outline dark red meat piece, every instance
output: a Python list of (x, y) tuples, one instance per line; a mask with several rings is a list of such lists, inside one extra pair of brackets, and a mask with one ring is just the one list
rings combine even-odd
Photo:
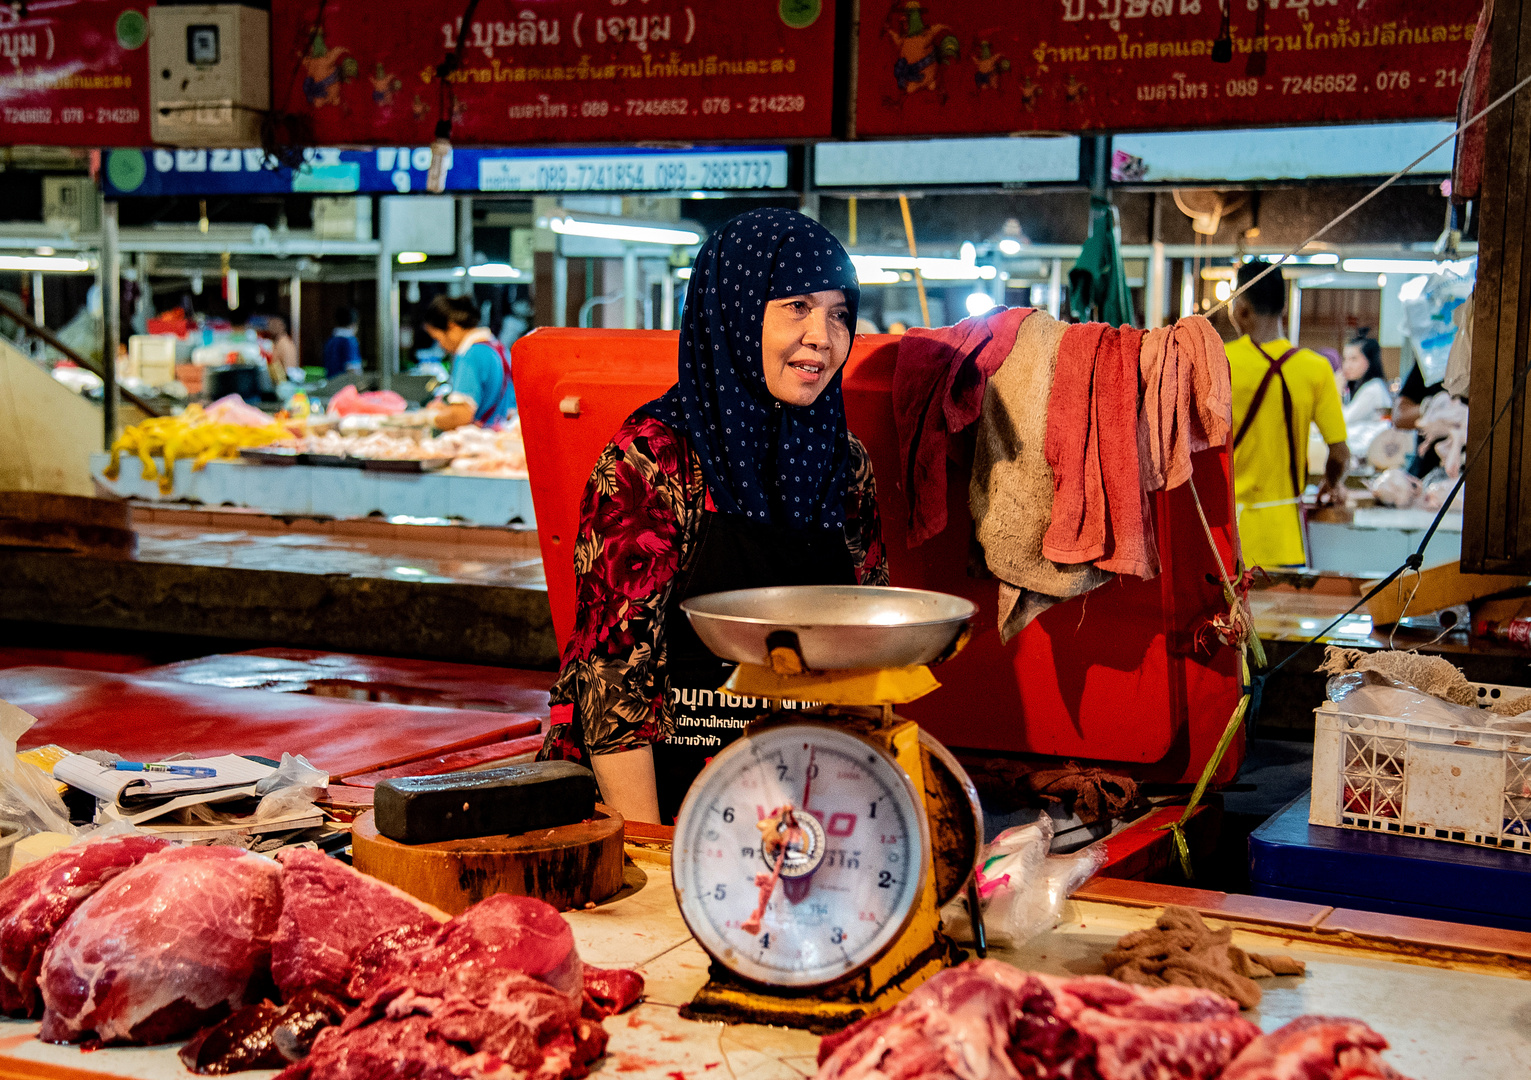
[(124, 836), (70, 846), (20, 869), (0, 883), (0, 1011), (17, 1018), (39, 1015), (43, 1004), (36, 985), (46, 949), (57, 930), (75, 909), (109, 880), (169, 844), (160, 838), (144, 836)]
[(180, 1059), (190, 1071), (201, 1074), (222, 1074), (255, 1068), (282, 1068), (306, 1055), (319, 1030), (341, 1023), (348, 1008), (341, 1000), (320, 991), (302, 989), (281, 1005), (268, 1001), (245, 1007), (219, 1023), (201, 1032), (179, 1051)]
[(1381, 1058), (1379, 1052), (1388, 1046), (1387, 1040), (1362, 1021), (1347, 1018), (1304, 1016), (1252, 1041), (1228, 1066), (1220, 1080), (1405, 1080)]
[(605, 969), (584, 965), (584, 1016), (596, 1019), (620, 1013), (635, 1004), (644, 992), (644, 980), (638, 973), (625, 969)]
[(400, 891), (317, 851), (295, 848), (278, 856), (282, 866), (282, 909), (272, 947), (272, 973), (284, 997), (304, 988), (342, 995), (356, 970), (357, 955), (375, 938), (384, 933), (434, 933), (447, 916)]
[(367, 998), (372, 983), (383, 971), (402, 963), (404, 957), (427, 948), (433, 943), (441, 927), (432, 926), (402, 926), (380, 933), (359, 950), (354, 961), (353, 972), (346, 988), (346, 995), (357, 1002)]
[(181, 1037), (245, 1004), (248, 989), (268, 978), (271, 943), (280, 910), (280, 867), (275, 861), (230, 846), (165, 849), (115, 877), (77, 908), (57, 932), (45, 954), (39, 982), (45, 1009), (40, 1037), (49, 1041), (77, 1041), (92, 1034), (103, 1043), (156, 1043)]

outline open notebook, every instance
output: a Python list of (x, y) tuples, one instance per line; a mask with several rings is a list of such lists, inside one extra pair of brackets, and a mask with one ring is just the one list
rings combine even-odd
[(178, 760), (174, 764), (206, 767), (217, 770), (214, 777), (191, 777), (172, 773), (119, 771), (78, 754), (71, 754), (53, 765), (54, 778), (128, 811), (149, 809), (174, 800), (180, 805), (218, 801), (243, 795), (253, 795), (256, 783), (277, 770), (273, 766), (232, 754), (213, 758)]

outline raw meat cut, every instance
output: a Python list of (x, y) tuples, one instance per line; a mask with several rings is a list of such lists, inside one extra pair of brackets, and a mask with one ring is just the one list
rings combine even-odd
[(216, 1075), (256, 1068), (282, 1068), (306, 1055), (319, 1031), (340, 1024), (348, 1008), (340, 999), (320, 991), (300, 990), (281, 1005), (265, 1001), (241, 1009), (219, 1023), (202, 1031), (179, 1051), (180, 1060), (191, 1072)]
[[(359, 985), (353, 979), (352, 992), (364, 989), (367, 997), (339, 1026), (319, 1033), (308, 1057), (286, 1069), (280, 1080), (369, 1080), (380, 1076), (451, 1080), (464, 1076), (497, 1075), (535, 1080), (568, 1080), (586, 1075), (590, 1063), (603, 1054), (607, 1037), (596, 1018), (580, 1015), (588, 983), (568, 925), (553, 907), (537, 900), (501, 894), (486, 899), (439, 928), (427, 942), (403, 946)], [(635, 972), (599, 972), (590, 982), (605, 1003), (618, 1004), (642, 989)], [(382, 936), (363, 950), (362, 962), (373, 964)]]
[(1220, 1080), (1405, 1080), (1382, 1059), (1378, 1052), (1388, 1047), (1388, 1041), (1362, 1021), (1346, 1018), (1303, 1015), (1250, 1043), (1224, 1071)]
[(529, 976), (548, 984), (578, 1005), (584, 990), (583, 968), (568, 924), (552, 906), (534, 898), (498, 894), (485, 899), (443, 925), (424, 947), (396, 952), (364, 986), (352, 986), (361, 990), (369, 997), (401, 981), (418, 993), (440, 993), (449, 977), (465, 986), (507, 972)]
[(79, 905), (113, 877), (169, 845), (164, 839), (146, 836), (123, 836), (70, 846), (25, 867), (0, 882), (0, 1012), (13, 1017), (32, 1017), (42, 1012), (37, 982), (45, 951), (55, 932)]
[(1244, 1047), (1260, 1034), (1257, 1026), (1238, 1017), (1188, 1022), (1128, 1019), (1088, 1009), (1072, 1020), (1074, 1029), (1094, 1042), (1095, 1068), (1102, 1080), (1156, 1080), (1168, 1076), (1200, 1079), (1217, 1077)]
[(584, 1015), (597, 1019), (617, 1014), (632, 1006), (642, 996), (644, 989), (644, 979), (635, 972), (625, 969), (601, 969), (586, 964), (584, 968)]
[(77, 908), (56, 934), (45, 955), (39, 983), (46, 1009), (39, 1038), (49, 1041), (76, 1041), (91, 1034), (104, 1044), (164, 1042), (185, 1035), (245, 1004), (251, 980), (267, 978), (272, 940), (280, 910), (280, 866), (272, 859), (227, 846), (166, 849), (118, 875)]
[(991, 1080), (1162, 1080), (1212, 1080), (1260, 1031), (1239, 1017), (1237, 1003), (1206, 991), (1177, 987), (1148, 989), (1097, 977), (1069, 979), (1025, 973), (995, 961), (972, 961), (937, 975), (889, 1012), (870, 1018), (820, 1042), (818, 1080), (934, 1080), (987, 1077)]
[(355, 1001), (362, 1001), (368, 996), (372, 983), (385, 968), (390, 968), (399, 963), (404, 956), (424, 949), (432, 943), (440, 928), (434, 924), (430, 926), (402, 926), (380, 933), (357, 952), (354, 962), (352, 975), (346, 987), (346, 996)]
[(446, 914), (375, 878), (363, 874), (317, 851), (293, 849), (280, 853), (282, 908), (272, 946), (272, 973), (284, 996), (306, 988), (342, 995), (353, 974), (358, 954), (378, 935), (393, 931), (435, 931), (447, 918)]
[(843, 1032), (823, 1038), (819, 1051), (819, 1080), (935, 1080), (950, 1077), (1022, 1080), (1067, 1076), (1082, 1080), (1094, 1077), (1088, 1068), (1089, 1045), (1056, 1013), (1053, 996), (1039, 979), (997, 961), (979, 959), (942, 972), (921, 986), (890, 1011), (861, 1020)]
[(397, 982), (351, 1013), (340, 1027), (320, 1031), (308, 1056), (279, 1073), (278, 1080), (371, 1080), (381, 1077), (457, 1080), (464, 1077), (503, 1076), (517, 1080), (575, 1080), (588, 1074), (590, 1064), (604, 1053), (607, 1035), (598, 1022), (581, 1016), (579, 1005), (544, 982), (493, 967), (466, 981), (472, 989), (454, 985), (439, 995), (418, 993)]

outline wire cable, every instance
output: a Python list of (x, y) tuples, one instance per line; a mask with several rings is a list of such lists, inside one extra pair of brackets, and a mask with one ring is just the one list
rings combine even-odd
[(1531, 83), (1531, 76), (1528, 76), (1460, 125), (1403, 168), (1388, 178), (1310, 236), (1277, 260), (1206, 313), (1209, 318), (1231, 305), (1234, 300), (1263, 278), (1278, 269), (1310, 244), (1316, 241), (1426, 160), (1439, 149)]

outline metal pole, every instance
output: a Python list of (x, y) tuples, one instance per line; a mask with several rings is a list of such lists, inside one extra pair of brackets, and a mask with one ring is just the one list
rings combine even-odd
[(1301, 329), (1301, 316), (1302, 292), (1299, 278), (1293, 278), (1289, 283), (1288, 316), (1288, 340), (1295, 346), (1299, 344)]
[(1153, 197), (1151, 251), (1149, 265), (1149, 277), (1146, 304), (1148, 308), (1145, 326), (1151, 330), (1163, 326), (1167, 308), (1167, 270), (1164, 244), (1160, 232), (1161, 219), (1160, 200), (1157, 192)]
[(397, 363), (397, 349), (389, 349), (396, 325), (391, 299), (394, 293), (392, 254), (385, 243), (380, 246), (376, 266), (376, 311), (378, 362), (381, 388), (390, 389), (393, 371)]
[(638, 327), (638, 268), (636, 251), (628, 246), (623, 255), (623, 326), (630, 329)]
[(661, 296), (662, 308), (660, 326), (662, 330), (669, 331), (674, 329), (675, 301), (675, 278), (674, 269), (666, 265), (661, 281)]
[(43, 292), (44, 282), (43, 275), (39, 270), (32, 273), (32, 296), (33, 320), (40, 325), (45, 325), (45, 305)]
[(552, 300), (553, 316), (553, 325), (563, 327), (568, 325), (567, 315), (568, 297), (568, 259), (563, 255), (555, 254), (553, 259), (552, 276), (553, 296)]
[(1054, 258), (1051, 262), (1051, 270), (1048, 294), (1048, 307), (1049, 315), (1056, 320), (1061, 318), (1063, 289), (1063, 260)]
[(457, 198), (458, 220), (457, 252), (459, 265), (463, 267), (462, 295), (473, 296), (472, 278), (468, 276), (468, 270), (474, 263), (473, 208), (473, 199), (468, 196), (461, 196)]
[(1181, 292), (1180, 315), (1183, 318), (1196, 313), (1197, 289), (1193, 263), (1192, 259), (1181, 259)]
[(302, 279), (297, 273), (291, 277), (289, 291), (290, 295), (289, 326), (289, 332), (294, 344), (299, 366), (302, 367), (301, 331)]
[(101, 275), (102, 283), (103, 345), (102, 371), (103, 381), (103, 422), (104, 448), (109, 448), (116, 441), (118, 424), (118, 407), (116, 377), (116, 365), (120, 335), (121, 268), (120, 264), (118, 203), (103, 198), (101, 218), (102, 224)]

